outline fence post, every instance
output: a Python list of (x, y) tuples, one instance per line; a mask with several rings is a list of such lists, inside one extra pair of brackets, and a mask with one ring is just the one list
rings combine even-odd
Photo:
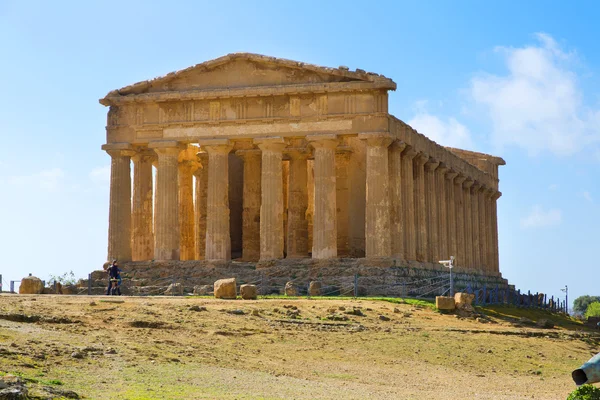
[(91, 295), (92, 293), (92, 273), (88, 274), (88, 295)]
[(354, 296), (355, 298), (358, 297), (358, 274), (355, 274), (354, 277)]
[(487, 290), (486, 284), (484, 284), (483, 287), (483, 295), (482, 304), (484, 305), (486, 304)]
[(2, 274), (0, 274), (0, 294), (3, 290), (3, 285)]
[(402, 287), (403, 298), (406, 298), (407, 297), (406, 288), (406, 283), (404, 279), (403, 278)]
[(14, 293), (14, 281), (10, 281), (10, 293)]

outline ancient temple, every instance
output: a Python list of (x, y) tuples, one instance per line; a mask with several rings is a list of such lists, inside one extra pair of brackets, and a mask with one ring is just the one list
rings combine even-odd
[(111, 92), (99, 102), (108, 107), (107, 141), (102, 147), (112, 157), (109, 219), (108, 260), (226, 260), (262, 261), (311, 257), (315, 259), (360, 258), (431, 264), (455, 256), (458, 267), (499, 277), (498, 238), (497, 234), (498, 166), (506, 164), (500, 157), (441, 146), (388, 113), (388, 91), (397, 89), (390, 78), (361, 70), (350, 71), (347, 67), (329, 68), (254, 54), (235, 53)]

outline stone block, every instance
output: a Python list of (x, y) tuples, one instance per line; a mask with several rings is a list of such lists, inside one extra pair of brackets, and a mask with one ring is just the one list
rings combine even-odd
[(183, 285), (180, 283), (172, 283), (167, 289), (164, 293), (164, 295), (170, 296), (174, 296), (176, 295), (181, 296), (184, 294)]
[(194, 295), (203, 296), (207, 295), (212, 291), (213, 287), (209, 285), (197, 285), (199, 286), (194, 286), (193, 293)]
[(454, 297), (456, 308), (462, 308), (466, 306), (471, 306), (472, 302), (474, 299), (474, 294), (472, 294), (461, 292), (459, 292), (454, 295)]
[(256, 300), (257, 298), (257, 289), (255, 285), (249, 284), (245, 284), (240, 286), (240, 294), (243, 300)]
[(19, 289), (19, 294), (42, 294), (44, 289), (43, 282), (38, 278), (34, 276), (29, 276), (22, 279)]
[(436, 296), (436, 307), (440, 310), (447, 310), (451, 311), (455, 309), (455, 301), (454, 297), (444, 296)]
[(237, 297), (236, 278), (229, 278), (227, 279), (223, 279), (217, 280), (214, 284), (214, 297), (221, 299), (236, 299)]
[(296, 285), (292, 282), (290, 281), (286, 283), (285, 288), (284, 294), (287, 296), (298, 296), (298, 289)]
[(64, 285), (62, 288), (62, 294), (69, 295), (74, 295), (78, 294), (78, 288), (74, 285)]
[(311, 296), (320, 296), (321, 292), (321, 286), (322, 288), (321, 282), (317, 281), (311, 281), (309, 285), (308, 294)]

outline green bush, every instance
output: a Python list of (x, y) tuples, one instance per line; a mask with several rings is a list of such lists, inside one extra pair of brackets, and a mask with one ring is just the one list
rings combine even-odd
[(600, 389), (592, 385), (585, 384), (579, 387), (574, 391), (570, 394), (567, 400), (600, 400)]
[(600, 302), (594, 302), (590, 304), (589, 304), (586, 310), (585, 315), (586, 318), (593, 317), (600, 317)]

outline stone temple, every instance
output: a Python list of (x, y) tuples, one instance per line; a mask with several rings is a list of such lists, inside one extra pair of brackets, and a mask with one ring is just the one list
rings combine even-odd
[(437, 261), (456, 256), (455, 271), (506, 286), (500, 274), (497, 230), (498, 166), (506, 164), (501, 157), (441, 146), (388, 112), (388, 91), (397, 89), (394, 81), (379, 74), (344, 67), (330, 68), (249, 53), (235, 53), (150, 80), (112, 91), (99, 102), (108, 107), (106, 143), (102, 147), (112, 158), (107, 260), (118, 259), (129, 271), (170, 268), (171, 273), (184, 268), (188, 275), (203, 269), (227, 268), (229, 275), (244, 271), (277, 269), (283, 277), (282, 267), (307, 269), (336, 267), (337, 274), (344, 275), (344, 265), (363, 268), (414, 268), (432, 271), (445, 270)]

